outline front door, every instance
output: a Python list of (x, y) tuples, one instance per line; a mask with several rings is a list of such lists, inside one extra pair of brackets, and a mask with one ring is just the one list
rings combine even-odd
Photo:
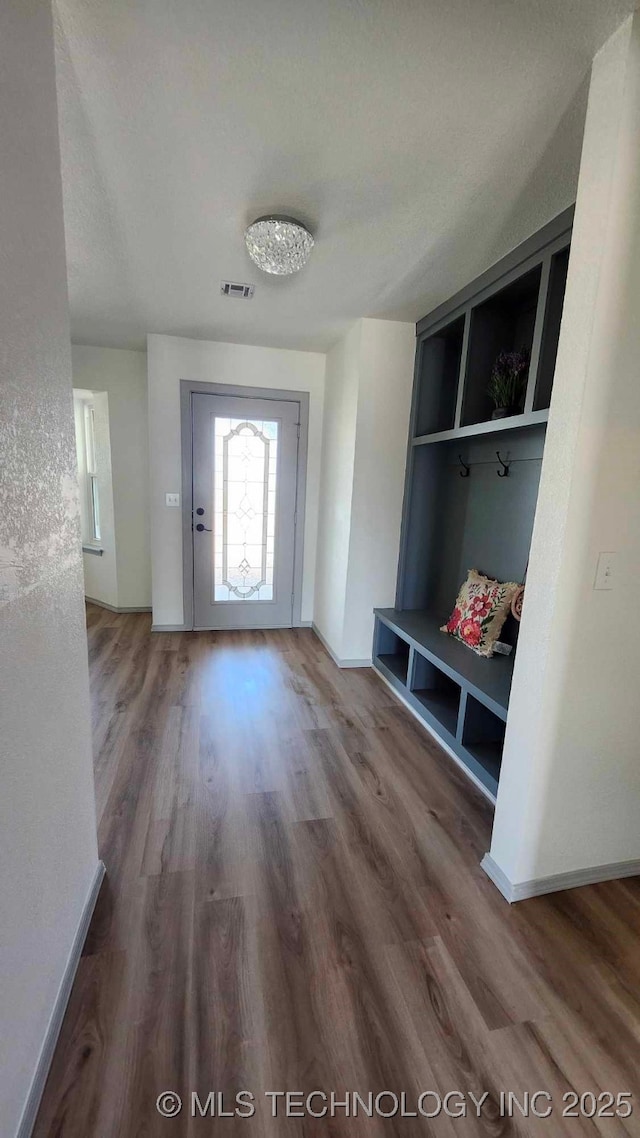
[(293, 619), (294, 569), (299, 420), (298, 402), (192, 393), (194, 629), (268, 628), (291, 627)]

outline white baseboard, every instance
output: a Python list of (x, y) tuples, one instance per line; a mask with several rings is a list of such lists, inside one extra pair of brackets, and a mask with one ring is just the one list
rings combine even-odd
[[(204, 631), (215, 631), (217, 630), (194, 628), (184, 624), (180, 625), (162, 624), (152, 624), (151, 632), (180, 632), (193, 631), (197, 632)], [(312, 628), (312, 622), (302, 621), (290, 627), (295, 628)], [(249, 629), (227, 629), (223, 631), (252, 631)], [(261, 631), (270, 631), (268, 628)], [(290, 626), (283, 626), (284, 629)], [(153, 611), (151, 609), (143, 611)]]
[(640, 875), (640, 860), (608, 864), (585, 868), (518, 883), (511, 882), (488, 852), (482, 860), (481, 865), (487, 875), (493, 882), (509, 903), (515, 902), (550, 893), (618, 879)]
[(338, 667), (343, 668), (360, 668), (371, 667), (372, 663), (371, 657), (360, 659), (342, 659), (338, 657), (317, 627), (315, 623), (312, 622), (311, 626), (315, 634)]
[(488, 852), (484, 856), (481, 862), (481, 867), (500, 892), (510, 904), (516, 899), (514, 893), (514, 886), (506, 876)]
[(152, 611), (151, 606), (117, 607), (110, 604), (85, 595), (85, 601), (91, 604), (117, 614), (140, 613), (149, 613)]
[(403, 706), (407, 709), (420, 725), (435, 741), (438, 745), (452, 760), (464, 774), (494, 807), (496, 799), (488, 789), (480, 781), (430, 725), (425, 722), (420, 715), (374, 664), (373, 669), (379, 677)]
[(45, 1086), (78, 966), (99, 892), (105, 873), (104, 863), (99, 861), (84, 905), (68, 958), (36, 1065), (34, 1074), (17, 1131), (16, 1138), (31, 1138), (42, 1096)]

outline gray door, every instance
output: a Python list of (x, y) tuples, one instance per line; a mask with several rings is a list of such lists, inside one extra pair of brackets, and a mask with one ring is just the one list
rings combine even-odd
[(196, 393), (192, 394), (194, 623), (195, 629), (264, 628), (292, 627), (293, 614), (296, 495), (298, 454), (299, 406), (297, 402)]

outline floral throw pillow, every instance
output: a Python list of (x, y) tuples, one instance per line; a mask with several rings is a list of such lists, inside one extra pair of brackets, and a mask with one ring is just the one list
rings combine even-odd
[(448, 633), (461, 641), (481, 656), (490, 657), (494, 655), (494, 646), (499, 637), (513, 599), (519, 585), (513, 582), (503, 583), (487, 577), (473, 569), (468, 571), (467, 579), (461, 587), (451, 616), (447, 624), (442, 626), (441, 631)]

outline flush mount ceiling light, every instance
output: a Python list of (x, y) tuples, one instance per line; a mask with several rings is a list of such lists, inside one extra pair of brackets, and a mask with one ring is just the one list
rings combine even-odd
[(268, 273), (278, 275), (289, 275), (299, 271), (307, 261), (314, 245), (314, 240), (312, 235), (303, 223), (291, 217), (280, 215), (266, 215), (256, 219), (245, 231), (245, 242), (250, 256), (258, 267)]

